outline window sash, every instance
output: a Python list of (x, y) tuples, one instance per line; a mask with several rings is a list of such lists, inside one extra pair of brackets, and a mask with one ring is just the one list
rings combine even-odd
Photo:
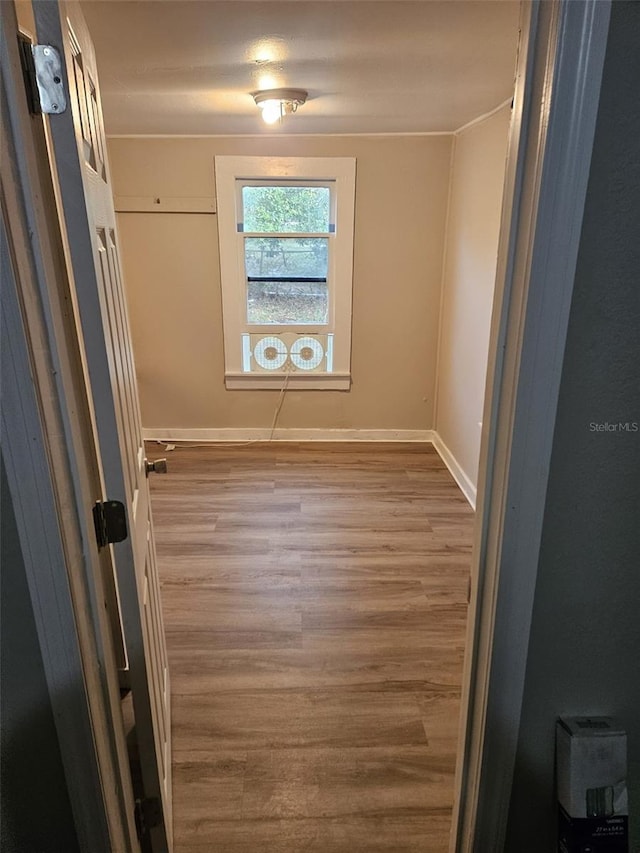
[[(305, 180), (293, 177), (275, 177), (266, 179), (254, 179), (236, 178), (235, 184), (236, 218), (236, 227), (238, 232), (249, 235), (296, 234), (300, 236), (330, 236), (336, 233), (337, 196), (336, 179)], [(261, 231), (244, 232), (244, 210), (243, 187), (286, 187), (288, 186), (298, 187), (323, 188), (329, 189), (329, 219), (327, 231), (317, 232), (306, 232), (298, 231), (280, 232)]]
[[(307, 236), (294, 232), (277, 233), (269, 232), (260, 234), (239, 232), (237, 235), (242, 256), (242, 269), (244, 273), (244, 301), (245, 305), (244, 324), (245, 328), (254, 332), (260, 329), (299, 331), (308, 333), (312, 330), (321, 331), (326, 331), (332, 324), (334, 306), (333, 263), (331, 234), (324, 232)], [(287, 323), (283, 322), (271, 323), (257, 323), (250, 320), (249, 297), (249, 284), (257, 282), (271, 282), (276, 283), (280, 282), (323, 283), (327, 285), (326, 299), (327, 305), (325, 321), (311, 320), (307, 322), (298, 320)], [(257, 239), (298, 241), (302, 239), (318, 239), (323, 241), (327, 248), (327, 257), (326, 276), (315, 276), (293, 275), (289, 276), (247, 275), (245, 243), (247, 239)]]

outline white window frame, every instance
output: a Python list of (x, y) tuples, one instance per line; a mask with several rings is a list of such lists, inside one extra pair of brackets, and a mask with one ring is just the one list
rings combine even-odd
[[(289, 388), (308, 389), (349, 390), (351, 386), (351, 327), (356, 158), (225, 156), (215, 156), (215, 165), (222, 301), (225, 369), (225, 385), (228, 390), (248, 389), (280, 389), (286, 379)], [(325, 235), (329, 240), (328, 291), (329, 305), (327, 324), (267, 325), (248, 324), (246, 316), (246, 282), (244, 266), (244, 241), (248, 234), (238, 230), (241, 199), (240, 181), (272, 181), (278, 179), (302, 185), (306, 182), (326, 183), (332, 187), (332, 220), (336, 230)], [(311, 372), (276, 370), (265, 373), (243, 371), (243, 333), (284, 334), (331, 334), (333, 368), (331, 372)]]

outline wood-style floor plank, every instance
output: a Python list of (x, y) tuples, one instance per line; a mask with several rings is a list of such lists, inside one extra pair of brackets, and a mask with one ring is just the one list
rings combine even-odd
[(306, 819), (220, 820), (210, 819), (208, 814), (194, 823), (187, 823), (178, 830), (193, 840), (179, 847), (180, 853), (248, 853), (292, 853), (392, 853), (415, 853), (419, 851), (447, 851), (450, 826), (450, 814), (438, 814), (432, 810), (417, 816), (413, 815), (373, 817), (347, 816)]
[[(300, 853), (377, 853), (446, 853), (450, 826), (473, 520), (472, 511), (433, 448), (417, 445), (275, 444), (178, 449), (169, 455), (169, 475), (150, 480), (172, 688), (175, 853)], [(152, 444), (147, 455), (162, 455)]]

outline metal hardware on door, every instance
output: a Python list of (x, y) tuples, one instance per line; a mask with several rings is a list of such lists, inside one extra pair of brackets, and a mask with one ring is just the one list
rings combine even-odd
[(28, 95), (30, 112), (34, 114), (60, 114), (66, 111), (67, 103), (62, 76), (62, 59), (59, 51), (51, 45), (39, 44), (31, 44), (26, 36), (20, 35), (19, 40), (22, 66)]
[(158, 459), (154, 461), (150, 461), (145, 458), (145, 473), (148, 478), (150, 473), (154, 473), (163, 474), (167, 473), (167, 462), (166, 458)]
[(143, 841), (148, 835), (150, 829), (157, 826), (162, 823), (163, 817), (162, 805), (159, 798), (147, 798), (140, 800), (136, 800), (134, 813), (137, 833), (139, 840)]
[(120, 501), (106, 500), (102, 502), (97, 502), (93, 508), (93, 513), (97, 544), (100, 549), (111, 543), (123, 542), (128, 536), (126, 512), (124, 505)]

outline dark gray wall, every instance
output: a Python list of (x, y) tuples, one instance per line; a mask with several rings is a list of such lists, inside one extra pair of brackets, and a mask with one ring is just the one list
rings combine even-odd
[(508, 853), (542, 853), (555, 850), (554, 722), (561, 714), (600, 714), (616, 716), (628, 731), (633, 853), (640, 851), (640, 431), (593, 431), (592, 424), (640, 423), (640, 3), (614, 0), (578, 263), (562, 377), (527, 667), (524, 699), (506, 845)]
[(0, 847), (4, 853), (76, 853), (78, 847), (36, 630), (15, 519), (3, 463), (0, 470), (0, 706)]

